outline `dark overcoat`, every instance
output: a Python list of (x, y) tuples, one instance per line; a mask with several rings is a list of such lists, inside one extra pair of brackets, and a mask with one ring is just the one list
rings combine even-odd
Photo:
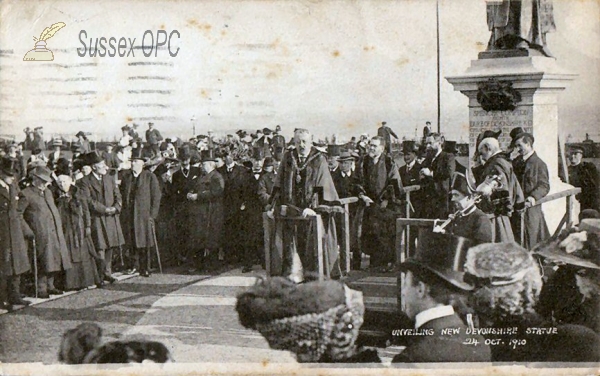
[(450, 181), (456, 167), (455, 158), (453, 154), (442, 151), (436, 158), (428, 157), (423, 164), (423, 168), (429, 168), (433, 173), (433, 177), (423, 177), (421, 180), (423, 195), (429, 204), (424, 212), (425, 218), (445, 218), (449, 215), (450, 185)]
[(21, 195), (19, 199), (18, 210), (22, 212), (25, 220), (33, 232), (35, 237), (37, 254), (38, 270), (44, 273), (48, 273), (60, 271), (64, 269), (68, 269), (72, 267), (69, 253), (64, 236), (60, 214), (55, 204), (51, 191), (47, 188), (43, 192), (34, 186), (30, 186), (21, 191)]
[(273, 172), (266, 172), (261, 174), (260, 179), (259, 177), (257, 192), (260, 202), (264, 206), (262, 207), (269, 205), (271, 202), (271, 198), (277, 175)]
[(123, 201), (123, 207), (120, 218), (125, 238), (127, 244), (137, 248), (151, 247), (155, 245), (150, 219), (156, 223), (159, 213), (161, 197), (161, 189), (157, 178), (155, 174), (143, 169), (137, 179), (134, 179), (132, 170), (126, 170), (123, 174), (120, 187)]
[(224, 182), (223, 178), (218, 171), (214, 170), (207, 174), (202, 176), (194, 180), (195, 181), (193, 192), (198, 195), (198, 199), (192, 204), (195, 213), (194, 220), (195, 230), (194, 235), (196, 239), (195, 247), (202, 249), (204, 248), (213, 249), (221, 247), (221, 239), (224, 221), (223, 197), (224, 191)]
[[(521, 176), (517, 175), (523, 191), (524, 197), (533, 197), (537, 202), (548, 194), (550, 189), (549, 176), (547, 165), (539, 157), (535, 151), (525, 162), (523, 173)], [(550, 236), (541, 206), (535, 206), (526, 210), (525, 215), (525, 241), (523, 246), (528, 249), (532, 249), (536, 244), (545, 240)]]
[[(96, 250), (105, 250), (109, 248), (117, 247), (125, 244), (124, 236), (122, 231), (119, 217), (122, 207), (122, 198), (113, 176), (106, 175), (99, 180), (91, 173), (81, 179), (80, 185), (88, 200), (91, 222), (92, 237)], [(113, 215), (107, 215), (105, 210), (109, 207), (116, 207), (117, 213)]]
[(10, 192), (0, 186), (0, 235), (0, 254), (1, 258), (0, 269), (0, 276), (6, 277), (19, 275), (30, 270), (30, 264), (27, 252), (27, 244), (24, 238), (24, 231), (31, 234), (31, 230), (23, 218), (22, 212), (18, 212), (18, 204), (20, 191), (17, 185), (14, 183), (9, 186)]

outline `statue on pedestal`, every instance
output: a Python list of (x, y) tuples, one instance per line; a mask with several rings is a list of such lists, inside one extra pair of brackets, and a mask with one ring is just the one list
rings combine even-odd
[(552, 57), (546, 46), (546, 33), (556, 30), (553, 14), (552, 0), (504, 0), (487, 3), (487, 20), (491, 36), (486, 50), (492, 52), (506, 50), (536, 51), (547, 57)]

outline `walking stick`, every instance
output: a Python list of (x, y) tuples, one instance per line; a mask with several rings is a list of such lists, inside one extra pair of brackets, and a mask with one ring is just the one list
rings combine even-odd
[[(159, 251), (157, 239), (155, 231), (155, 226), (154, 222), (151, 222), (151, 226), (153, 238), (155, 246), (156, 254), (158, 262), (159, 268), (160, 273), (163, 274), (161, 262), (160, 252)], [(150, 258), (148, 254), (148, 263), (150, 263)]]
[(32, 238), (33, 253), (34, 259), (33, 257), (34, 271), (34, 282), (35, 294), (35, 298), (38, 298), (38, 276), (37, 255), (37, 251), (35, 237), (33, 240)]

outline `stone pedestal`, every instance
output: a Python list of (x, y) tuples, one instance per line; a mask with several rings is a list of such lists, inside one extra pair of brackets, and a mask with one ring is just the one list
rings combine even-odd
[[(569, 82), (578, 76), (561, 70), (555, 59), (538, 56), (523, 56), (521, 57), (489, 58), (472, 61), (465, 74), (446, 78), (453, 86), (455, 90), (464, 93), (469, 99), (469, 156), (474, 154), (477, 135), (486, 130), (503, 130), (499, 139), (502, 147), (505, 151), (511, 140), (509, 134), (513, 128), (520, 127), (533, 134), (535, 139), (534, 148), (539, 156), (548, 166), (552, 194), (572, 187), (561, 182), (558, 177), (559, 156), (558, 151), (558, 130), (560, 126), (558, 116), (558, 97)], [(494, 83), (513, 88), (516, 95), (513, 109), (486, 111), (482, 106), (483, 99), (490, 96), (490, 92), (485, 88), (493, 87)], [(565, 211), (566, 200), (562, 199), (542, 206), (551, 232), (556, 228)]]

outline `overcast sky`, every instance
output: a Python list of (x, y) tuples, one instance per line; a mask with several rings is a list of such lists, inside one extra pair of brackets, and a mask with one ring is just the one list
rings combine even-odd
[[(190, 136), (194, 125), (197, 133), (281, 126), (287, 135), (296, 127), (306, 127), (321, 135), (337, 134), (343, 138), (366, 132), (374, 134), (379, 122), (386, 121), (398, 134), (413, 137), (428, 120), (435, 123), (437, 117), (436, 76), (436, 2), (432, 0), (392, 1), (281, 1), (136, 1), (123, 5), (123, 1), (3, 1), (0, 6), (0, 133), (15, 133), (22, 139), (24, 127), (44, 126), (47, 136), (56, 133), (73, 134), (81, 129), (106, 137), (118, 136), (120, 127), (133, 121), (144, 125), (151, 120), (167, 136)], [(600, 6), (596, 0), (554, 0), (557, 33), (548, 34), (549, 48), (563, 69), (580, 75), (560, 96), (559, 120), (561, 132), (583, 138), (584, 133), (598, 134), (600, 86)], [(486, 21), (485, 0), (447, 0), (440, 2), (441, 77), (460, 75), (486, 46), (489, 38)], [(76, 51), (82, 47), (80, 32), (85, 29), (89, 48), (89, 38), (136, 38), (135, 44), (139, 47), (145, 30), (152, 30), (155, 39), (157, 29), (179, 32), (180, 38), (172, 37), (172, 50), (180, 48), (176, 57), (169, 56), (167, 49), (158, 50), (158, 56), (145, 57), (140, 48), (133, 50), (135, 57), (80, 57)], [(466, 98), (442, 78), (441, 95), (441, 128), (449, 139), (467, 140), (468, 109)], [(47, 41), (55, 57), (54, 62), (23, 62), (23, 55), (35, 46), (32, 36), (39, 36), (44, 28), (60, 21), (68, 25)]]

